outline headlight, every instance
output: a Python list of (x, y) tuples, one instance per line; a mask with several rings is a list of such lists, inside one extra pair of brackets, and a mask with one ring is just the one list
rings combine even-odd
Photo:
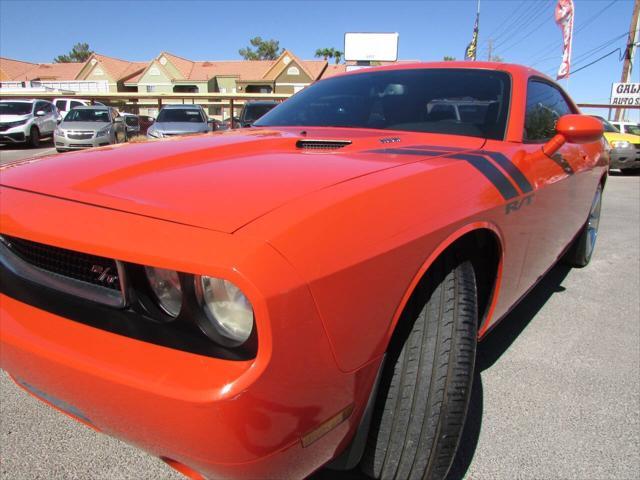
[(629, 148), (631, 147), (631, 143), (627, 141), (612, 141), (610, 145), (614, 148), (624, 149)]
[(65, 132), (61, 129), (60, 128), (56, 128), (54, 134), (58, 136), (64, 137), (65, 136)]
[(254, 324), (254, 318), (252, 306), (248, 299), (238, 287), (229, 281), (217, 278), (205, 276), (195, 277), (195, 289), (206, 315), (204, 319), (198, 321), (198, 326), (210, 338), (224, 345), (231, 346), (239, 346), (248, 340), (253, 330)]
[(155, 138), (161, 138), (163, 137), (162, 133), (156, 130), (149, 129), (146, 134), (150, 137)]
[(28, 120), (29, 119), (25, 119), (23, 120), (5, 123), (4, 125), (8, 127), (8, 128), (12, 128), (17, 126), (24, 125)]
[(108, 126), (103, 128), (97, 131), (96, 136), (96, 137), (100, 137), (109, 135), (110, 133), (111, 127), (110, 125)]
[(181, 310), (183, 297), (178, 273), (176, 271), (152, 267), (145, 266), (146, 275), (150, 286), (156, 298), (159, 307), (167, 314), (172, 317), (177, 317)]

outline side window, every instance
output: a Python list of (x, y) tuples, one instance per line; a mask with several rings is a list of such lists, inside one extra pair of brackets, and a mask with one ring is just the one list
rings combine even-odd
[(42, 110), (46, 111), (44, 102), (39, 101), (35, 103), (35, 105), (33, 111), (34, 114)]
[(76, 101), (71, 101), (70, 104), (70, 109), (74, 109), (74, 108), (83, 106), (84, 105), (80, 102)]
[(564, 115), (574, 113), (566, 101), (563, 95), (557, 88), (550, 84), (542, 81), (530, 80), (528, 85), (525, 117), (524, 142), (543, 142), (553, 137), (556, 132), (556, 123), (559, 118)]
[(59, 111), (65, 111), (66, 109), (66, 101), (64, 100), (57, 100), (55, 103), (56, 106)]

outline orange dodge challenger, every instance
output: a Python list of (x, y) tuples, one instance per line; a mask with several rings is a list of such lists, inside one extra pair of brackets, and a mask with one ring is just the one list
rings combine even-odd
[(89, 426), (143, 448), (193, 479), (302, 479), (324, 465), (337, 469), (359, 467), (374, 479), (443, 479), (449, 470), (465, 419), (473, 375), (476, 345), (560, 258), (577, 267), (588, 264), (594, 248), (607, 169), (600, 121), (582, 115), (560, 86), (534, 70), (509, 64), (448, 62), (405, 65), (362, 70), (317, 82), (269, 112), (253, 128), (44, 157), (1, 172), (0, 241), (1, 293), (1, 365), (24, 390)]

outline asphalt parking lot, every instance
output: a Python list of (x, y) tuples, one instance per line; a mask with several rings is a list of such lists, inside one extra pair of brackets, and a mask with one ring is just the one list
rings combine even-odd
[[(605, 191), (599, 240), (591, 265), (584, 269), (570, 269), (560, 265), (553, 268), (542, 281), (480, 346), (472, 402), (460, 449), (448, 480), (468, 479), (632, 479), (640, 476), (640, 176), (611, 175)], [(93, 431), (52, 410), (19, 389), (3, 373), (0, 377), (0, 479), (176, 479), (183, 478), (156, 459), (124, 443)], [(47, 154), (46, 148), (38, 150), (0, 148), (0, 160), (3, 165), (31, 156)], [(357, 474), (322, 471), (314, 475), (313, 479), (357, 479)]]

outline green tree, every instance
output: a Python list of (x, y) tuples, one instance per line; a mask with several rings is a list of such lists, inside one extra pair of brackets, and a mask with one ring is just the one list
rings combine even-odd
[(443, 60), (446, 61), (456, 61), (456, 58), (451, 56), (444, 56)]
[(339, 50), (335, 49), (333, 51), (333, 56), (335, 64), (339, 64), (344, 54), (345, 53)]
[(90, 49), (88, 43), (76, 43), (68, 54), (60, 55), (54, 58), (53, 62), (58, 63), (82, 63), (86, 61), (94, 52)]
[(251, 46), (246, 47), (239, 50), (239, 54), (246, 60), (276, 60), (282, 51), (279, 46), (279, 41), (272, 39), (268, 40), (264, 40), (259, 36), (250, 39)]

